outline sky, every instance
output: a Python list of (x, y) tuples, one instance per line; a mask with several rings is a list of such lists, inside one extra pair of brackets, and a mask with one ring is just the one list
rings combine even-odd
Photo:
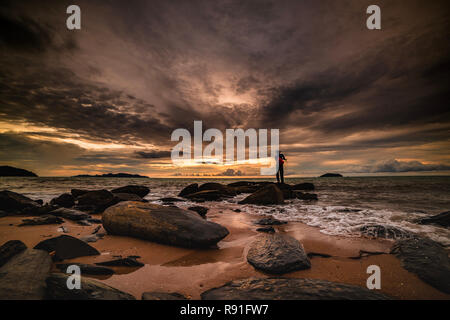
[[(251, 163), (173, 165), (169, 154), (176, 142), (171, 141), (171, 133), (179, 127), (193, 132), (194, 120), (201, 120), (204, 129), (216, 128), (222, 131), (235, 128), (280, 129), (280, 149), (287, 158), (285, 174), (289, 176), (314, 176), (329, 172), (339, 172), (347, 175), (432, 174), (450, 174), (449, 52), (449, 1), (348, 0), (248, 1), (44, 1), (3, 0), (0, 4), (0, 165), (11, 165), (31, 170), (41, 176), (63, 176), (117, 172), (136, 173), (154, 177), (191, 176), (259, 176), (259, 166)], [(66, 8), (75, 3), (81, 8), (81, 30), (68, 30)], [(381, 8), (381, 30), (368, 30), (366, 8), (375, 3)]]

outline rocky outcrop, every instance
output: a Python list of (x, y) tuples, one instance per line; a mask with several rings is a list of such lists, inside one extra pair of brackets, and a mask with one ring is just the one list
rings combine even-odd
[(144, 201), (141, 197), (135, 194), (129, 193), (114, 193), (114, 197), (117, 199), (114, 202), (129, 201)]
[(415, 234), (397, 227), (385, 225), (369, 224), (370, 225), (365, 225), (359, 228), (360, 233), (365, 236), (373, 238), (381, 238), (397, 240), (398, 239), (410, 239), (416, 237)]
[(207, 213), (209, 209), (205, 207), (201, 206), (192, 206), (187, 209), (198, 213), (201, 217), (205, 218)]
[(292, 187), (293, 190), (315, 190), (315, 188), (314, 184), (310, 183), (301, 183), (293, 186)]
[(131, 295), (92, 279), (81, 277), (81, 288), (70, 290), (67, 286), (68, 275), (52, 273), (46, 280), (47, 287), (46, 290), (46, 295), (47, 299), (58, 300), (135, 300), (135, 298)]
[(37, 202), (21, 194), (6, 190), (2, 190), (4, 191), (0, 191), (0, 210), (7, 212), (10, 214), (29, 214), (33, 215), (38, 213), (40, 206)]
[(236, 194), (236, 192), (231, 188), (225, 185), (218, 183), (205, 183), (200, 186), (198, 191), (214, 190), (219, 191), (222, 195), (223, 196), (235, 196)]
[(186, 195), (185, 198), (189, 199), (189, 200), (198, 202), (211, 201), (217, 201), (222, 199), (223, 195), (220, 191), (216, 190), (203, 190), (205, 191), (201, 191), (194, 193)]
[(0, 177), (9, 177), (13, 176), (28, 177), (38, 177), (36, 174), (30, 171), (23, 169), (13, 167), (9, 166), (0, 166)]
[(64, 220), (59, 217), (57, 217), (53, 215), (44, 215), (30, 219), (25, 219), (21, 220), (24, 221), (18, 226), (30, 226), (41, 225), (56, 224), (60, 224), (64, 222)]
[(144, 198), (150, 191), (150, 189), (148, 187), (140, 185), (128, 185), (126, 186), (120, 187), (112, 190), (111, 192), (114, 193), (123, 193), (134, 194), (142, 198)]
[(417, 237), (417, 238), (401, 240), (397, 241), (392, 248), (391, 253), (397, 256), (402, 261), (403, 267), (407, 270), (416, 274), (424, 281), (443, 292), (450, 293), (450, 262), (447, 251), (438, 243), (426, 238)]
[(142, 295), (142, 300), (187, 300), (187, 299), (184, 295), (174, 292), (175, 293), (155, 292), (144, 292)]
[(108, 207), (117, 203), (118, 199), (110, 192), (106, 190), (93, 190), (95, 191), (90, 191), (78, 197), (77, 198), (79, 208), (90, 208), (94, 212), (99, 213), (104, 211)]
[(1, 267), (5, 264), (14, 256), (18, 254), (27, 249), (26, 245), (21, 241), (19, 240), (10, 240), (3, 244), (0, 248), (0, 267)]
[(158, 205), (149, 203), (131, 202), (122, 202), (107, 209), (103, 214), (102, 219), (104, 228), (111, 234), (135, 237), (160, 243), (185, 247), (206, 247), (214, 245), (223, 238), (228, 235), (228, 230), (222, 226), (218, 224), (204, 220), (197, 214), (191, 211), (178, 208)]
[(437, 215), (424, 218), (417, 220), (416, 222), (420, 224), (431, 224), (449, 228), (450, 224), (450, 211), (446, 211), (448, 212), (444, 212)]
[(184, 188), (182, 190), (178, 195), (178, 196), (183, 197), (187, 196), (187, 195), (195, 193), (199, 191), (198, 188), (198, 184), (196, 183), (192, 184), (191, 184)]
[(52, 262), (48, 253), (41, 250), (27, 249), (14, 256), (4, 265), (0, 269), (0, 300), (37, 300), (44, 299), (45, 295), (45, 280), (50, 270)]
[(69, 220), (78, 221), (89, 219), (90, 217), (89, 215), (81, 211), (74, 209), (63, 208), (59, 208), (50, 212), (51, 215), (64, 218)]
[(44, 240), (37, 244), (33, 249), (38, 249), (46, 251), (49, 253), (54, 252), (53, 260), (58, 261), (80, 257), (85, 256), (99, 255), (100, 253), (94, 248), (85, 242), (76, 238), (67, 235), (64, 235)]
[(201, 294), (202, 300), (385, 300), (390, 298), (386, 295), (357, 286), (315, 279), (296, 279), (274, 278), (266, 278), (264, 279), (245, 279), (232, 281), (219, 288), (214, 288), (206, 291)]
[(89, 192), (89, 190), (77, 189), (71, 189), (71, 194), (76, 198), (88, 192)]
[(75, 199), (73, 195), (71, 194), (65, 193), (51, 200), (50, 203), (52, 205), (61, 206), (59, 207), (69, 208), (74, 206), (75, 204)]
[(261, 234), (256, 240), (251, 243), (247, 256), (247, 261), (257, 269), (270, 274), (283, 274), (293, 271), (307, 269), (311, 267), (309, 259), (305, 252), (301, 243), (294, 238), (286, 235), (274, 234)]
[(263, 205), (280, 204), (284, 204), (284, 199), (283, 194), (277, 186), (273, 184), (269, 184), (255, 192), (250, 195), (243, 200), (238, 203), (241, 204), (250, 204)]

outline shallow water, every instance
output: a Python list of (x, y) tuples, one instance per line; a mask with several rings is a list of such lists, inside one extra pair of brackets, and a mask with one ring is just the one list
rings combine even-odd
[[(239, 208), (243, 211), (252, 214), (272, 215), (281, 220), (302, 222), (320, 228), (322, 233), (334, 235), (359, 236), (358, 228), (369, 223), (392, 225), (427, 236), (445, 245), (450, 245), (450, 231), (444, 228), (415, 224), (414, 219), (450, 210), (450, 177), (360, 177), (338, 178), (298, 178), (286, 179), (286, 183), (295, 184), (305, 182), (313, 182), (320, 201), (308, 202), (297, 200), (289, 200), (285, 206), (264, 206), (240, 205), (236, 203), (246, 195), (242, 195), (220, 202), (205, 202), (204, 206), (228, 209)], [(244, 179), (189, 179), (185, 178), (173, 179), (108, 178), (87, 178), (41, 177), (37, 178), (9, 177), (1, 177), (0, 182), (0, 190), (5, 189), (21, 193), (35, 199), (41, 199), (48, 201), (61, 193), (68, 192), (73, 188), (88, 189), (109, 189), (129, 184), (140, 184), (148, 186), (152, 191), (145, 198), (154, 201), (161, 197), (176, 196), (183, 187), (194, 182), (200, 183), (213, 182), (230, 183)], [(192, 204), (187, 202), (179, 205), (184, 207)], [(251, 181), (257, 179), (245, 179)]]

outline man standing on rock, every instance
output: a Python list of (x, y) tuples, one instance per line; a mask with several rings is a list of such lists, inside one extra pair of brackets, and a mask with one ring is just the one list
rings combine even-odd
[(279, 156), (278, 160), (279, 164), (278, 170), (276, 176), (278, 184), (279, 182), (280, 184), (280, 176), (281, 178), (281, 183), (284, 183), (284, 162), (287, 161), (284, 155), (280, 152), (279, 151)]

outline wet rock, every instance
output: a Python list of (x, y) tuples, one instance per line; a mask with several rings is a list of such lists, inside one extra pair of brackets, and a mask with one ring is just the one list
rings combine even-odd
[(187, 195), (195, 193), (199, 191), (198, 188), (198, 184), (196, 183), (192, 184), (191, 184), (184, 188), (182, 190), (178, 195), (178, 196), (183, 197), (187, 196)]
[(237, 182), (230, 183), (226, 186), (233, 187), (251, 187), (259, 185), (255, 182), (243, 181), (239, 181)]
[(155, 292), (144, 292), (142, 295), (142, 300), (187, 300), (187, 299), (184, 295), (174, 292), (175, 293)]
[(29, 214), (36, 214), (40, 206), (40, 205), (33, 200), (21, 194), (6, 190), (2, 190), (4, 191), (0, 191), (0, 210), (7, 212), (10, 214), (18, 214), (22, 213)]
[(59, 232), (69, 233), (70, 232), (68, 228), (64, 226), (62, 226), (56, 230)]
[(225, 185), (218, 183), (204, 183), (199, 187), (198, 191), (202, 191), (213, 190), (219, 191), (223, 196), (235, 196), (236, 194), (236, 192), (231, 188)]
[(44, 240), (37, 244), (34, 248), (35, 249), (45, 250), (49, 253), (54, 252), (53, 260), (58, 261), (85, 256), (99, 255), (100, 253), (94, 248), (83, 241), (79, 239), (66, 235), (62, 235), (57, 237)]
[(45, 280), (50, 270), (52, 262), (48, 253), (41, 250), (27, 249), (15, 255), (5, 264), (0, 269), (0, 300), (37, 300), (44, 299), (45, 293)]
[(263, 234), (250, 244), (250, 248), (247, 255), (247, 261), (258, 270), (273, 274), (282, 274), (298, 270), (309, 269), (311, 266), (309, 259), (306, 254), (301, 243), (294, 238), (286, 235), (276, 234)]
[(265, 227), (257, 228), (256, 231), (261, 232), (271, 233), (275, 233), (275, 229), (273, 227), (269, 226), (270, 227)]
[(299, 183), (301, 184), (297, 184), (292, 187), (293, 190), (315, 190), (315, 188), (314, 184), (310, 183)]
[(359, 228), (361, 234), (368, 237), (376, 238), (395, 239), (393, 240), (400, 239), (410, 239), (416, 237), (415, 234), (397, 227), (390, 226), (386, 225), (381, 225), (372, 224), (368, 225), (365, 225)]
[(80, 241), (81, 240), (87, 243), (93, 242), (97, 242), (100, 239), (102, 239), (101, 235), (100, 237), (96, 234), (90, 234), (92, 235), (88, 235), (80, 237)]
[(171, 197), (166, 197), (164, 198), (160, 198), (159, 201), (166, 202), (174, 203), (175, 202), (182, 202), (187, 200)]
[(96, 263), (96, 265), (105, 266), (116, 266), (135, 267), (140, 267), (144, 266), (144, 263), (137, 261), (135, 256), (129, 256), (126, 258), (122, 258), (109, 261), (102, 262)]
[(86, 213), (75, 209), (63, 208), (59, 208), (50, 212), (51, 215), (64, 218), (69, 220), (76, 221), (87, 220), (90, 216)]
[(135, 194), (129, 193), (114, 193), (115, 198), (117, 203), (123, 201), (143, 201), (143, 199), (139, 196)]
[(115, 204), (119, 201), (112, 193), (106, 190), (97, 190), (93, 191), (90, 191), (78, 197), (77, 198), (79, 207), (88, 207), (93, 208), (94, 212), (100, 213), (104, 211), (108, 207)]
[(77, 225), (78, 224), (82, 226), (90, 226), (93, 224), (86, 219), (85, 220), (81, 220), (77, 221)]
[(88, 192), (89, 192), (89, 190), (75, 189), (71, 189), (71, 194), (72, 194), (74, 198), (76, 198)]
[(254, 223), (258, 225), (278, 225), (285, 224), (288, 222), (284, 221), (281, 221), (272, 217), (267, 217), (256, 221)]
[(39, 200), (34, 200), (36, 203), (42, 206), (44, 203), (45, 202), (41, 199), (37, 199)]
[(21, 224), (18, 225), (21, 226), (29, 226), (42, 225), (55, 224), (59, 224), (64, 223), (64, 220), (59, 217), (52, 215), (44, 215), (30, 219), (23, 219)]
[(301, 200), (315, 201), (318, 200), (317, 194), (306, 193), (298, 192), (297, 191), (296, 196), (297, 198)]
[(260, 189), (260, 186), (256, 185), (252, 185), (250, 186), (242, 186), (230, 187), (236, 194), (249, 193), (253, 193)]
[(219, 288), (214, 288), (206, 291), (201, 294), (202, 300), (385, 300), (390, 298), (385, 295), (362, 287), (316, 279), (298, 279), (276, 278), (269, 278), (259, 279), (252, 278), (232, 281)]
[(47, 287), (46, 296), (48, 299), (61, 300), (136, 300), (132, 295), (106, 285), (98, 281), (89, 278), (81, 277), (81, 289), (72, 290), (68, 289), (67, 285), (68, 275), (52, 273), (46, 280)]
[(110, 268), (95, 265), (76, 263), (69, 263), (65, 264), (56, 264), (56, 267), (64, 273), (66, 273), (68, 267), (72, 265), (77, 265), (80, 269), (82, 275), (86, 274), (93, 275), (110, 275), (114, 274), (114, 270)]
[(426, 238), (418, 237), (417, 238), (400, 240), (397, 241), (392, 248), (391, 253), (397, 256), (402, 262), (403, 266), (405, 269), (418, 275), (423, 281), (444, 292), (450, 293), (450, 262), (447, 251), (438, 243)]
[(216, 190), (204, 190), (206, 191), (201, 191), (191, 194), (185, 196), (185, 198), (188, 198), (189, 200), (196, 201), (216, 201), (221, 200), (223, 196), (221, 192)]
[(174, 245), (185, 247), (207, 247), (215, 244), (229, 234), (228, 230), (222, 226), (218, 224), (204, 220), (197, 214), (191, 211), (182, 209), (163, 206), (149, 203), (131, 202), (122, 202), (108, 209), (102, 214), (103, 226), (108, 233), (112, 234), (128, 236), (140, 238), (165, 244)]
[(52, 199), (50, 202), (51, 205), (54, 205), (62, 207), (67, 208), (73, 207), (75, 204), (75, 199), (72, 194), (64, 193), (57, 197)]
[(269, 184), (255, 192), (250, 195), (243, 200), (238, 203), (241, 204), (252, 204), (261, 205), (280, 204), (284, 204), (284, 199), (283, 194), (277, 186), (273, 184)]
[(87, 221), (91, 223), (99, 224), (102, 223), (101, 219), (93, 218), (88, 218)]
[(434, 216), (424, 218), (417, 220), (417, 223), (422, 224), (431, 224), (446, 227), (448, 228), (450, 225), (450, 211), (447, 211)]
[(0, 248), (0, 267), (4, 265), (7, 262), (14, 256), (18, 254), (27, 249), (26, 245), (21, 241), (19, 240), (10, 240), (3, 244)]
[(148, 187), (140, 185), (128, 185), (126, 186), (120, 187), (112, 190), (111, 192), (114, 193), (125, 193), (134, 194), (142, 198), (144, 198), (150, 191), (150, 189)]
[(206, 217), (207, 211), (208, 213), (209, 208), (208, 208), (201, 206), (191, 206), (193, 207), (189, 207), (188, 210), (194, 211), (198, 213), (201, 217)]
[(243, 211), (240, 209), (234, 209), (233, 211), (239, 213)]

